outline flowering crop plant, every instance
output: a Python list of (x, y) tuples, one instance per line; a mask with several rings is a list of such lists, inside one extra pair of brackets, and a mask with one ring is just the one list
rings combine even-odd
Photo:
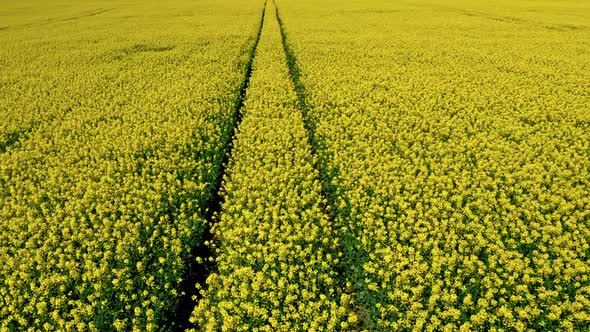
[(124, 1), (24, 0), (0, 3), (0, 331), (490, 331), (589, 331), (590, 323), (590, 7), (584, 1), (497, 0), (403, 0), (220, 0)]

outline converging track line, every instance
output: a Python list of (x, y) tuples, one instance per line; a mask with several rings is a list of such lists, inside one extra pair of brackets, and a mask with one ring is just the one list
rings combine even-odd
[[(260, 22), (253, 46), (250, 51), (245, 70), (244, 78), (239, 89), (239, 96), (233, 114), (231, 130), (224, 145), (226, 150), (223, 160), (218, 171), (216, 180), (212, 188), (213, 196), (210, 202), (205, 216), (206, 224), (202, 239), (201, 245), (193, 249), (190, 256), (187, 261), (187, 275), (181, 283), (180, 288), (182, 295), (176, 307), (174, 316), (170, 321), (170, 330), (175, 331), (183, 331), (190, 327), (189, 319), (195, 304), (194, 298), (199, 299), (201, 296), (198, 289), (206, 288), (206, 280), (210, 273), (215, 269), (212, 249), (206, 244), (214, 238), (211, 229), (224, 201), (222, 193), (222, 181), (225, 175), (227, 166), (234, 146), (233, 141), (236, 130), (241, 122), (246, 92), (250, 83), (250, 79), (252, 71), (252, 65), (264, 23), (264, 15), (266, 8), (266, 3), (265, 1), (262, 11)], [(197, 264), (196, 257), (202, 258), (201, 262)]]

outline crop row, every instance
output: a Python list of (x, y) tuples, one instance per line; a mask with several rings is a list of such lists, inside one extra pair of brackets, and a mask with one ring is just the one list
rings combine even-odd
[(340, 259), (339, 242), (327, 212), (328, 206), (322, 194), (322, 188), (315, 165), (317, 161), (311, 147), (287, 64), (273, 2), (268, 1), (263, 28), (253, 64), (253, 70), (242, 113), (243, 117), (235, 137), (230, 162), (223, 186), (224, 203), (214, 230), (213, 248), (217, 270), (207, 278), (206, 288), (201, 289), (202, 298), (194, 310), (191, 321), (198, 330), (217, 331), (303, 331), (334, 330), (347, 326), (350, 296), (341, 294), (340, 276), (335, 269)]
[[(202, 3), (180, 2), (173, 8), (161, 5), (129, 4), (112, 18), (79, 20), (44, 28), (1, 31), (10, 42), (1, 59), (9, 65), (3, 69), (2, 112), (19, 111), (26, 117), (38, 108), (50, 111), (68, 109), (67, 113), (54, 113), (57, 118), (41, 114), (27, 137), (0, 155), (0, 330), (154, 330), (162, 328), (178, 301), (180, 281), (184, 274), (189, 251), (200, 243), (206, 207), (214, 191), (241, 97), (241, 90), (259, 22), (261, 3), (236, 0), (208, 1)], [(52, 79), (16, 77), (18, 72), (32, 70), (40, 66), (56, 66), (43, 72)], [(31, 53), (13, 51), (23, 44), (29, 49), (47, 51), (30, 65), (25, 64)], [(31, 84), (38, 92), (22, 89), (20, 84)], [(83, 44), (89, 36), (97, 41), (96, 45)], [(191, 14), (179, 20), (178, 11)], [(3, 58), (9, 52), (19, 60)], [(126, 18), (140, 11), (143, 16)], [(24, 107), (31, 99), (38, 104)], [(47, 37), (40, 47), (38, 37)], [(73, 40), (71, 52), (64, 49)], [(6, 79), (21, 82), (13, 85)], [(45, 99), (43, 91), (51, 91)], [(91, 61), (90, 65), (78, 61)]]
[[(383, 330), (500, 330), (582, 330), (590, 324), (590, 137), (587, 75), (579, 70), (590, 65), (579, 45), (588, 45), (588, 30), (581, 26), (565, 31), (516, 20), (489, 20), (494, 8), (477, 2), (478, 15), (413, 1), (402, 4), (378, 0), (355, 3), (278, 0), (278, 4), (290, 47), (295, 54), (321, 164), (326, 168), (330, 200), (334, 201), (335, 231), (343, 235), (344, 259), (349, 283), (353, 285), (360, 328)], [(537, 15), (553, 23), (567, 21), (568, 13), (557, 7)], [(514, 17), (525, 16), (523, 8), (506, 2)], [(454, 7), (470, 9), (468, 3)]]

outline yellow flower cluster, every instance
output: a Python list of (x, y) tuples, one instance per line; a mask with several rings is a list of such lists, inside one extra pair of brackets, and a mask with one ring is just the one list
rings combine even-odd
[(318, 172), (314, 167), (316, 160), (309, 143), (302, 114), (297, 107), (297, 98), (290, 76), (272, 1), (267, 1), (264, 23), (253, 64), (253, 70), (243, 110), (243, 119), (238, 128), (224, 185), (224, 202), (214, 234), (216, 240), (213, 246), (218, 270), (207, 278), (207, 289), (201, 289), (203, 297), (194, 310), (191, 320), (197, 330), (212, 331), (331, 331), (353, 326), (355, 315), (347, 315), (350, 298), (339, 291), (339, 276), (334, 269), (340, 259), (335, 231), (326, 212), (327, 204), (323, 196)]
[(335, 213), (351, 272), (349, 279), (359, 306), (368, 314), (360, 318), (365, 328), (380, 330), (586, 330), (590, 324), (590, 113), (588, 76), (590, 29), (587, 22), (588, 6), (576, 14), (574, 0), (532, 8), (529, 2), (447, 1), (444, 6), (417, 1), (398, 2), (375, 0), (357, 2), (298, 0), (279, 0), (278, 4), (290, 46), (296, 55), (319, 148), (320, 161), (329, 171), (330, 184), (334, 187)]
[[(199, 244), (204, 222), (205, 207), (212, 194), (233, 124), (246, 62), (258, 28), (262, 1), (231, 0), (198, 2), (179, 0), (174, 5), (142, 2), (112, 3), (113, 10), (88, 14), (83, 4), (76, 13), (73, 2), (62, 19), (38, 20), (36, 24), (11, 24), (0, 32), (0, 136), (17, 130), (30, 132), (0, 155), (0, 330), (154, 331), (158, 329), (179, 298), (178, 287), (190, 249)], [(4, 2), (0, 11), (22, 16), (27, 21), (26, 15)]]

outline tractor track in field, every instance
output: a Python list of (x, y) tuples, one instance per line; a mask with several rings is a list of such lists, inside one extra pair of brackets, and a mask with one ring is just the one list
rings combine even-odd
[(36, 27), (43, 26), (55, 23), (72, 21), (84, 18), (96, 16), (115, 10), (117, 8), (99, 8), (94, 10), (83, 12), (73, 16), (68, 16), (54, 17), (43, 20), (40, 20), (22, 24), (14, 25), (8, 25), (0, 27), (0, 31), (5, 30), (9, 30), (13, 29), (22, 28)]
[(294, 52), (289, 45), (288, 40), (283, 21), (281, 19), (278, 7), (275, 2), (275, 13), (280, 29), (282, 44), (287, 60), (287, 64), (291, 78), (293, 84), (298, 98), (298, 107), (303, 116), (303, 121), (308, 137), (308, 141), (311, 147), (312, 154), (318, 158), (318, 163), (314, 165), (320, 176), (322, 187), (322, 195), (327, 198), (330, 206), (330, 211), (327, 211), (329, 216), (333, 219), (334, 217), (332, 209), (335, 205), (334, 198), (337, 197), (337, 188), (331, 184), (330, 177), (326, 163), (319, 151), (324, 150), (324, 145), (320, 138), (316, 137), (316, 125), (310, 117), (310, 107), (308, 99), (308, 94), (305, 86), (301, 80), (301, 71), (298, 64), (296, 56)]
[(75, 16), (68, 17), (57, 20), (57, 21), (61, 22), (65, 22), (80, 19), (82, 18), (96, 16), (113, 10), (116, 8), (109, 8), (105, 9), (99, 9), (82, 14)]
[[(344, 200), (349, 208), (349, 200), (341, 193), (341, 189), (331, 181), (339, 170), (329, 171), (328, 167), (329, 157), (320, 151), (327, 151), (325, 144), (316, 133), (316, 124), (310, 114), (311, 107), (306, 88), (301, 79), (301, 73), (295, 52), (289, 44), (285, 26), (280, 16), (279, 9), (275, 2), (275, 14), (279, 24), (282, 42), (291, 78), (298, 97), (298, 106), (303, 116), (304, 123), (312, 153), (317, 157), (317, 162), (314, 166), (320, 175), (322, 190), (322, 195), (327, 201), (326, 211), (332, 224), (337, 228), (341, 227), (337, 220), (346, 216), (350, 209), (337, 209), (337, 200)], [(351, 261), (366, 260), (368, 256), (361, 248), (358, 242), (350, 231), (345, 231), (339, 235), (341, 243), (350, 243), (354, 245), (341, 245), (340, 251), (344, 253), (344, 259), (334, 268), (341, 277), (338, 282), (339, 288), (345, 293), (355, 297), (358, 289), (346, 287), (347, 281), (354, 281), (354, 277), (359, 273)], [(354, 307), (347, 308), (350, 312), (354, 312), (359, 319), (353, 329), (365, 330), (372, 327), (369, 311), (362, 303), (353, 303)], [(349, 258), (356, 257), (356, 259)]]
[[(212, 228), (216, 221), (224, 202), (222, 184), (233, 148), (233, 140), (237, 129), (242, 119), (242, 112), (246, 95), (250, 82), (253, 61), (264, 24), (264, 17), (266, 6), (266, 1), (263, 8), (258, 30), (246, 64), (244, 78), (239, 89), (239, 96), (233, 114), (231, 131), (224, 145), (226, 150), (215, 181), (212, 188), (212, 197), (208, 204), (208, 208), (205, 217), (206, 222), (201, 244), (193, 249), (186, 263), (187, 273), (180, 285), (181, 296), (172, 316), (168, 321), (168, 331), (183, 331), (191, 327), (189, 319), (198, 299), (203, 298), (198, 289), (206, 289), (206, 281), (211, 272), (216, 269), (213, 250), (206, 244), (214, 239)], [(197, 257), (203, 258), (201, 263), (196, 262)]]

